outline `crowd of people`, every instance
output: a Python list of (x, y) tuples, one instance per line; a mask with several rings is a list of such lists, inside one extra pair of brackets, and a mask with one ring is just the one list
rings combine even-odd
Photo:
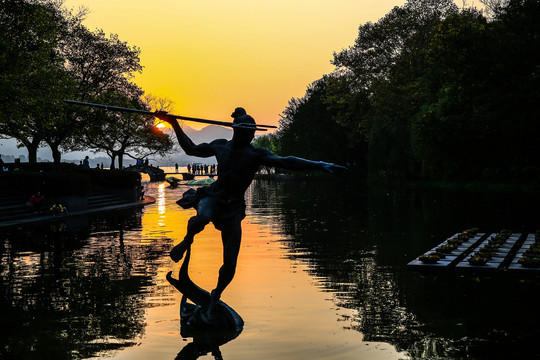
[(195, 164), (188, 164), (187, 167), (188, 173), (190, 173), (194, 175), (204, 175), (215, 174), (217, 169), (215, 164), (210, 165), (197, 163), (193, 163)]

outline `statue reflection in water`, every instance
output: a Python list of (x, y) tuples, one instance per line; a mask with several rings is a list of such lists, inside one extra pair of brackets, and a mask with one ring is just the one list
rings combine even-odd
[[(241, 332), (243, 328), (243, 320), (234, 310), (221, 301), (214, 308), (214, 315), (212, 323), (208, 323), (208, 319), (202, 316), (204, 309), (208, 304), (209, 293), (196, 285), (190, 280), (187, 272), (191, 253), (189, 247), (179, 273), (179, 280), (173, 279), (168, 273), (167, 277), (169, 281), (183, 293), (180, 307), (181, 327), (181, 335), (185, 338), (193, 338), (192, 342), (184, 346), (182, 350), (177, 354), (175, 360), (195, 360), (210, 353), (216, 359), (223, 359), (219, 347), (236, 338)], [(198, 305), (191, 304), (187, 302), (188, 296), (191, 301)]]
[[(251, 146), (257, 126), (253, 118), (242, 108), (236, 108), (233, 114), (233, 136), (231, 140), (218, 139), (208, 143), (195, 144), (184, 132), (175, 117), (164, 112), (156, 112), (157, 117), (169, 123), (174, 130), (181, 146), (187, 155), (205, 158), (215, 156), (217, 163), (217, 181), (208, 186), (186, 191), (177, 203), (184, 208), (193, 208), (198, 212), (188, 222), (187, 234), (183, 240), (171, 250), (170, 255), (175, 262), (179, 262), (187, 251), (186, 259), (181, 268), (178, 281), (168, 274), (168, 279), (184, 296), (182, 300), (182, 319), (195, 328), (229, 329), (236, 331), (242, 328), (243, 322), (240, 316), (220, 300), (222, 293), (234, 277), (241, 240), (241, 223), (245, 215), (245, 204), (244, 195), (260, 166), (275, 167), (292, 170), (320, 170), (332, 173), (337, 170), (346, 168), (330, 163), (304, 159), (292, 156), (284, 157), (277, 156), (267, 149)], [(220, 269), (217, 285), (211, 293), (199, 288), (188, 278), (187, 265), (189, 261), (189, 250), (195, 235), (202, 231), (210, 221), (221, 232), (223, 247), (223, 264)], [(188, 308), (186, 299), (191, 300), (195, 305)]]

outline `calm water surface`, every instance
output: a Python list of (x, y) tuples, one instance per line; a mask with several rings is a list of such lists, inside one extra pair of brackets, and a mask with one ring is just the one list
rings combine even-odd
[[(193, 210), (183, 210), (174, 203), (187, 188), (170, 189), (165, 183), (145, 183), (147, 194), (154, 196), (157, 202), (140, 210), (73, 219), (61, 224), (4, 231), (0, 238), (0, 311), (0, 359), (41, 359), (100, 358), (123, 359), (257, 359), (455, 359), (540, 358), (537, 341), (540, 335), (539, 282), (535, 279), (515, 279), (504, 274), (482, 277), (447, 275), (424, 275), (406, 270), (406, 263), (454, 233), (476, 225), (483, 231), (497, 231), (507, 227), (515, 232), (534, 231), (540, 227), (538, 200), (527, 195), (408, 190), (404, 192), (369, 189), (337, 178), (302, 181), (255, 181), (247, 193), (248, 214), (243, 224), (243, 242), (236, 276), (222, 298), (239, 312), (247, 324), (236, 338), (224, 344), (180, 336), (179, 294), (164, 278), (168, 271), (178, 272), (179, 266), (168, 259), (168, 250), (182, 239)], [(195, 240), (189, 272), (196, 283), (206, 289), (214, 288), (221, 263), (221, 240), (211, 224)]]

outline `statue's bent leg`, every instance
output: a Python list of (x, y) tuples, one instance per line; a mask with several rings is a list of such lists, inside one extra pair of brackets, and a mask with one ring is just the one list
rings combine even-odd
[(223, 255), (223, 264), (219, 271), (218, 283), (215, 289), (211, 293), (211, 301), (207, 313), (208, 317), (212, 320), (212, 312), (216, 304), (220, 299), (222, 293), (231, 281), (232, 281), (235, 274), (237, 264), (237, 260), (240, 248), (242, 231), (241, 228), (241, 219), (237, 219), (235, 218), (222, 229)]
[(211, 197), (205, 197), (200, 200), (196, 208), (197, 214), (189, 219), (186, 236), (183, 241), (175, 246), (170, 252), (170, 256), (173, 261), (177, 262), (181, 260), (186, 250), (190, 247), (193, 242), (195, 235), (202, 231), (211, 220), (213, 215), (215, 200)]

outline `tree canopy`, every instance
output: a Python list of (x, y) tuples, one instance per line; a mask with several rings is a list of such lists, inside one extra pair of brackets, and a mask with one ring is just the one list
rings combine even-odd
[(139, 49), (122, 41), (114, 34), (107, 36), (102, 30), (90, 31), (82, 23), (86, 11), (73, 14), (62, 7), (62, 3), (54, 0), (12, 0), (0, 2), (0, 134), (17, 139), (20, 144), (28, 149), (30, 162), (36, 162), (38, 145), (45, 144), (50, 147), (55, 162), (60, 162), (62, 150), (87, 149), (106, 151), (103, 142), (107, 139), (124, 137), (122, 143), (110, 154), (113, 159), (117, 157), (121, 160), (124, 154), (144, 154), (143, 150), (160, 153), (171, 147), (167, 136), (154, 128), (151, 120), (131, 115), (120, 114), (112, 115), (66, 104), (62, 99), (73, 99), (90, 102), (98, 102), (120, 106), (127, 103), (138, 108), (142, 108), (144, 91), (131, 81), (135, 73), (142, 71)]
[(518, 178), (525, 181), (540, 179), (540, 150), (536, 137), (540, 124), (538, 101), (540, 93), (540, 0), (490, 1), (490, 16), (472, 8), (459, 8), (450, 0), (410, 0), (400, 7), (396, 7), (378, 21), (361, 25), (355, 43), (349, 48), (334, 54), (335, 71), (310, 85), (304, 97), (291, 100), (283, 113), (276, 146), (279, 151), (319, 157), (358, 168), (375, 178), (445, 180), (506, 180)]

